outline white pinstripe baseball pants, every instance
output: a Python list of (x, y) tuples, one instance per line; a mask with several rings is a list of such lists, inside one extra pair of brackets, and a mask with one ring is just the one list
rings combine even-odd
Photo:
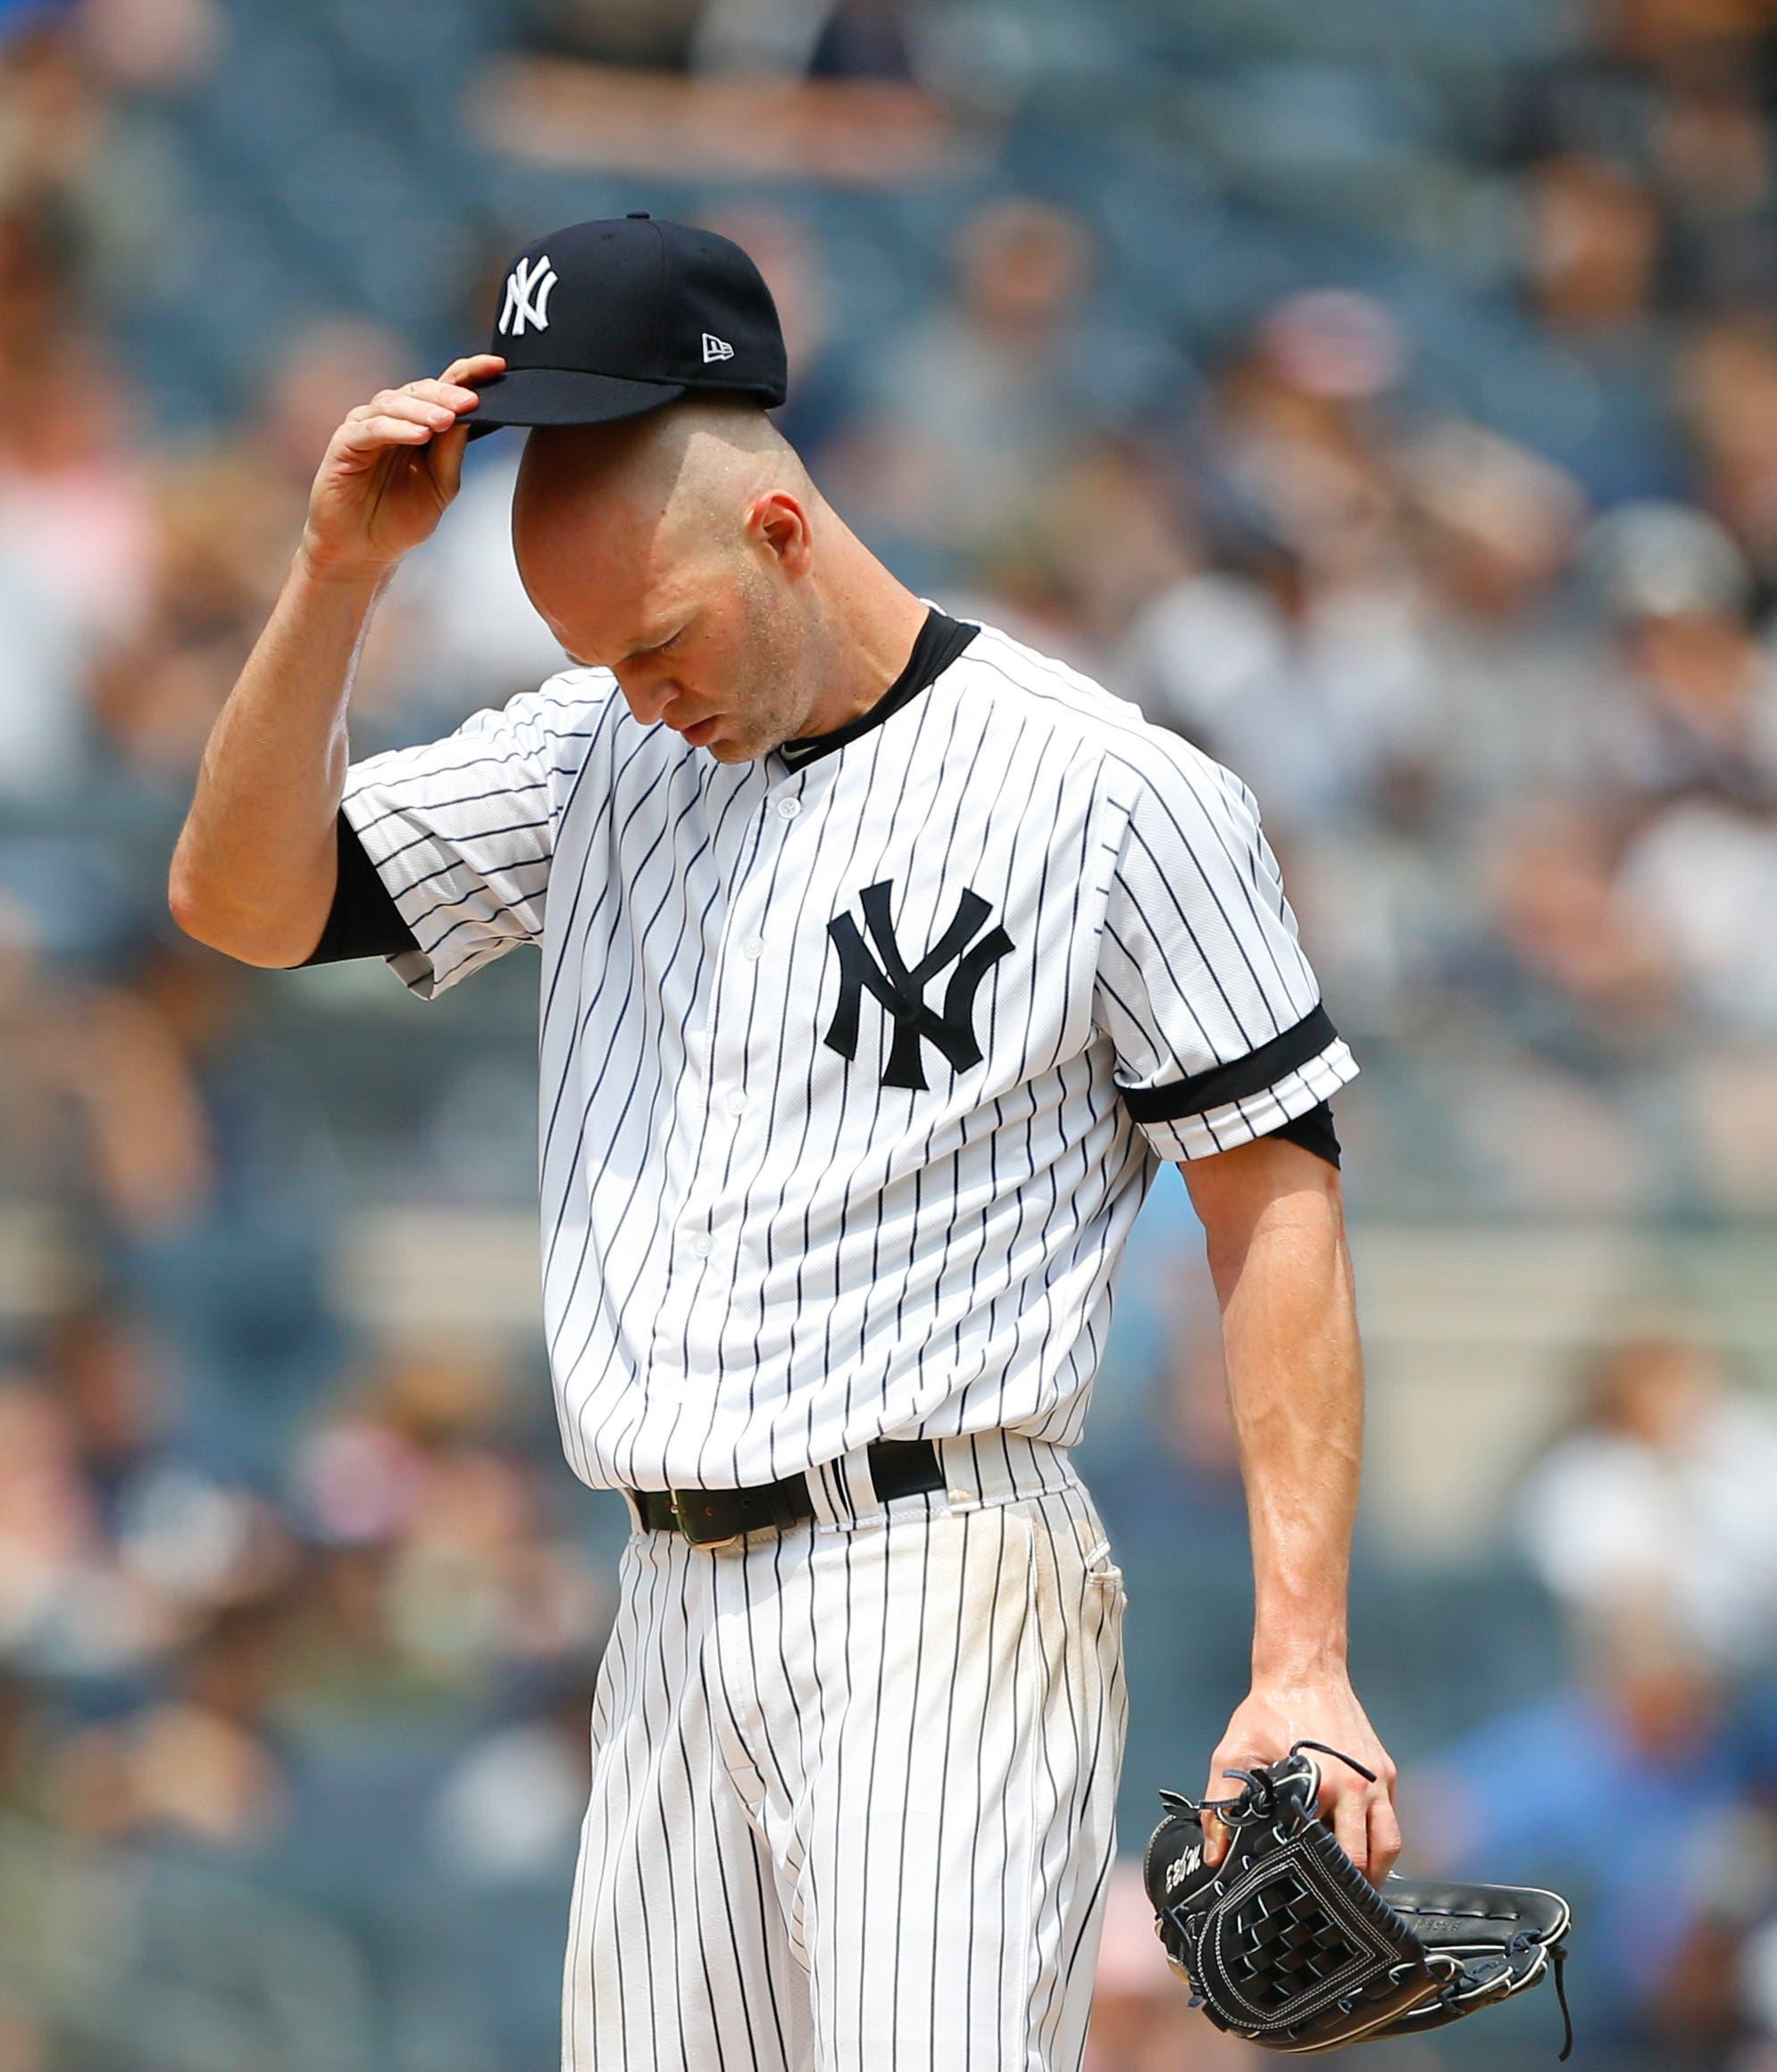
[(948, 1489), (877, 1504), (861, 1453), (819, 1473), (817, 1520), (705, 1549), (663, 1532), (635, 1532), (622, 1554), (621, 1606), (593, 1700), (594, 1772), (570, 1922), (563, 1996), (563, 2072), (1075, 2072), (1081, 2056), (1108, 1869), (1126, 1714), (1122, 1656), (1122, 1588), (1093, 1503), (1061, 1449), (999, 1435), (939, 1442)]

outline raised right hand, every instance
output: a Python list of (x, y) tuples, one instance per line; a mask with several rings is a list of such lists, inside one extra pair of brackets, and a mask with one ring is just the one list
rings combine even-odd
[(459, 486), (468, 418), (479, 400), (471, 384), (503, 371), (505, 361), (484, 353), (455, 360), (438, 379), (416, 379), (355, 407), (333, 436), (313, 484), (301, 552), (317, 572), (379, 576), (430, 536)]

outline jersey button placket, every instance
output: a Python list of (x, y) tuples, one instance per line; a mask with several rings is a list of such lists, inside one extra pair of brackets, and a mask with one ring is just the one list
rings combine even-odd
[[(764, 889), (771, 882), (781, 836), (803, 810), (800, 797), (782, 795), (763, 803), (759, 839), (735, 885), (717, 949), (711, 1010), (701, 1061), (708, 1122), (699, 1169), (687, 1208), (705, 1227), (692, 1233), (686, 1246), (693, 1261), (722, 1262), (730, 1257), (738, 1235), (728, 1226), (745, 1217), (745, 1202), (724, 1202), (721, 1194), (730, 1167), (735, 1136), (751, 1105), (745, 1086), (747, 1048), (757, 964), (767, 945), (763, 931)], [(697, 1275), (691, 1329), (693, 1357), (713, 1358), (717, 1348), (698, 1344), (710, 1327), (707, 1296), (726, 1290), (726, 1276)]]
[[(748, 1149), (758, 1116), (770, 1111), (771, 1094), (768, 1086), (749, 1084), (749, 1051), (755, 1044), (762, 1002), (769, 1013), (772, 994), (759, 968), (768, 948), (767, 926), (772, 889), (780, 878), (783, 846), (803, 812), (805, 777), (799, 771), (788, 779), (794, 790), (773, 787), (762, 804), (758, 838), (733, 889), (718, 949), (711, 1026), (717, 1036), (708, 1058), (706, 1169), (712, 1191), (705, 1197), (719, 1233), (716, 1262), (739, 1264), (744, 1253), (754, 1159)], [(699, 1302), (698, 1308), (721, 1312), (725, 1304)], [(699, 1294), (707, 1297), (714, 1285), (706, 1279)]]

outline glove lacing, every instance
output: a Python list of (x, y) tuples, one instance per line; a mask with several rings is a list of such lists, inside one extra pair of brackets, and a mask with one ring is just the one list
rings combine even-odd
[[(1160, 1794), (1164, 1803), (1199, 1815), (1208, 1811), (1231, 1827), (1269, 1817), (1275, 1810), (1276, 1793), (1271, 1779), (1242, 1768), (1226, 1768), (1222, 1774), (1226, 1777), (1241, 1780), (1247, 1788), (1236, 1797), (1220, 1800), (1208, 1798), (1195, 1802), (1182, 1794), (1164, 1791)], [(1376, 1774), (1363, 1764), (1329, 1745), (1305, 1739), (1292, 1743), (1288, 1753), (1291, 1759), (1306, 1749), (1331, 1756), (1371, 1783), (1377, 1782)]]

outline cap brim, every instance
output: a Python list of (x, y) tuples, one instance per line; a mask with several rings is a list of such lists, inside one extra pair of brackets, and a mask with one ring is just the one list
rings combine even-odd
[(476, 384), (481, 402), (468, 421), (471, 439), (498, 429), (587, 424), (615, 421), (644, 413), (680, 398), (688, 392), (684, 384), (647, 382), (577, 370), (517, 369)]

